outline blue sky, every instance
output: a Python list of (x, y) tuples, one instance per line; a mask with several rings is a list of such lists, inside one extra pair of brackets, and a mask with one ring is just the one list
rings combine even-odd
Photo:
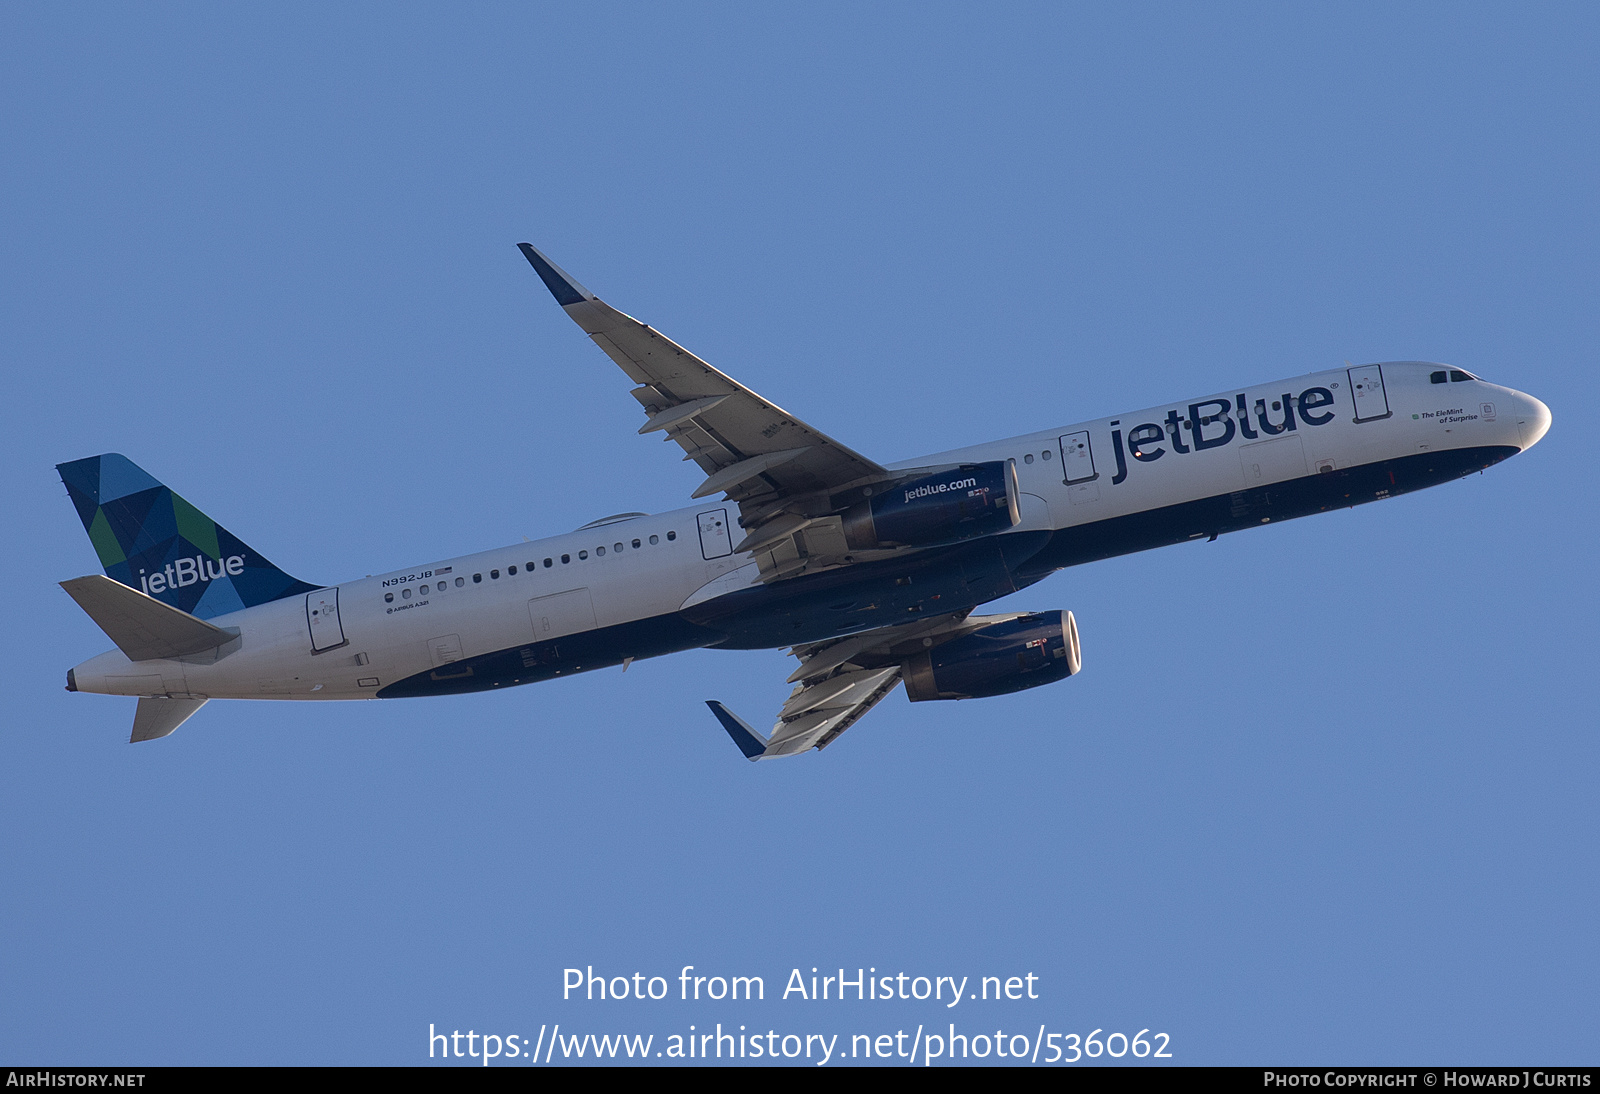
[[(14, 703), (0, 742), (0, 1063), (413, 1063), (426, 1061), (428, 1025), (534, 1037), (540, 1025), (663, 1036), (717, 1023), (850, 1036), (956, 1021), (961, 1030), (1168, 1031), (1177, 1063), (1594, 1063), (1597, 1040), (1594, 454), (1585, 414), (1596, 361), (1598, 16), (1585, 5), (835, 6), (9, 7), (0, 17), (0, 296), (9, 620), (2, 639)], [(346, 704), (214, 703), (169, 740), (127, 747), (132, 701), (63, 692), (63, 671), (109, 644), (54, 583), (97, 567), (52, 465), (122, 451), (298, 577), (325, 583), (565, 530), (607, 513), (680, 507), (700, 476), (638, 426), (626, 379), (556, 308), (513, 245), (530, 239), (596, 292), (834, 436), (883, 462), (1353, 361), (1442, 359), (1541, 397), (1555, 414), (1545, 442), (1485, 475), (1382, 504), (1070, 570), (996, 607), (1074, 610), (1086, 647), (1081, 677), (1004, 699), (911, 706), (896, 694), (821, 756), (746, 765), (701, 704), (718, 697), (759, 725), (788, 693), (783, 653), (702, 651), (483, 697)], [(926, 1003), (805, 1004), (773, 999), (793, 967), (968, 976), (1037, 974), (1041, 999), (948, 1011)], [(673, 976), (684, 966), (767, 979), (764, 1004), (563, 1003), (562, 968)]]

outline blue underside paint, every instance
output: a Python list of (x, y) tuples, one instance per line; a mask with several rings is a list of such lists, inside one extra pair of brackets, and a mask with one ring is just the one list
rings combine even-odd
[(688, 610), (481, 655), (409, 677), (376, 692), (382, 698), (463, 693), (524, 684), (694, 648), (776, 648), (972, 608), (1032, 584), (1065, 567), (1355, 505), (1418, 490), (1478, 472), (1517, 453), (1516, 447), (1497, 446), (1419, 454), (1048, 532), (1008, 533), (964, 545), (919, 552), (907, 558), (838, 569), (733, 593)]
[(549, 641), (535, 642), (449, 663), (397, 682), (377, 691), (379, 699), (465, 693), (538, 682), (586, 671), (620, 665), (627, 658), (643, 659), (715, 644), (721, 635), (691, 623), (674, 613), (573, 634)]

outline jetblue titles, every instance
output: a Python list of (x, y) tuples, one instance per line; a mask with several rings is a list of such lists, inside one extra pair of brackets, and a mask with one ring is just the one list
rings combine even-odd
[(1296, 431), (1297, 421), (1308, 426), (1321, 426), (1335, 419), (1332, 390), (1319, 386), (1306, 389), (1296, 397), (1287, 392), (1269, 404), (1265, 398), (1255, 399), (1253, 410), (1242, 392), (1233, 399), (1217, 398), (1189, 404), (1186, 413), (1171, 408), (1162, 422), (1145, 422), (1127, 429), (1125, 436), (1120, 421), (1112, 421), (1111, 437), (1116, 466), (1113, 485), (1122, 483), (1128, 477), (1127, 453), (1141, 463), (1154, 463), (1170, 451), (1182, 455), (1228, 445), (1237, 435), (1249, 440)]

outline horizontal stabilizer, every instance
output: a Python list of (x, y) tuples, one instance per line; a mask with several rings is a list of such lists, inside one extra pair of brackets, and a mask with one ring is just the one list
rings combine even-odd
[(91, 575), (60, 582), (63, 588), (131, 661), (175, 658), (215, 649), (238, 636), (234, 633), (217, 627), (103, 575)]
[(741, 751), (751, 762), (760, 759), (767, 750), (768, 739), (756, 731), (731, 711), (720, 701), (707, 701), (708, 706)]
[(129, 743), (133, 743), (165, 737), (173, 732), (206, 703), (209, 699), (153, 698), (140, 698)]

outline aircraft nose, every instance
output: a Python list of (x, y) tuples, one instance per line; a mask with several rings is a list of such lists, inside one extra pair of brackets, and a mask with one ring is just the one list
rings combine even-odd
[(1517, 420), (1522, 436), (1524, 452), (1545, 436), (1552, 422), (1552, 415), (1547, 405), (1535, 397), (1519, 392)]

